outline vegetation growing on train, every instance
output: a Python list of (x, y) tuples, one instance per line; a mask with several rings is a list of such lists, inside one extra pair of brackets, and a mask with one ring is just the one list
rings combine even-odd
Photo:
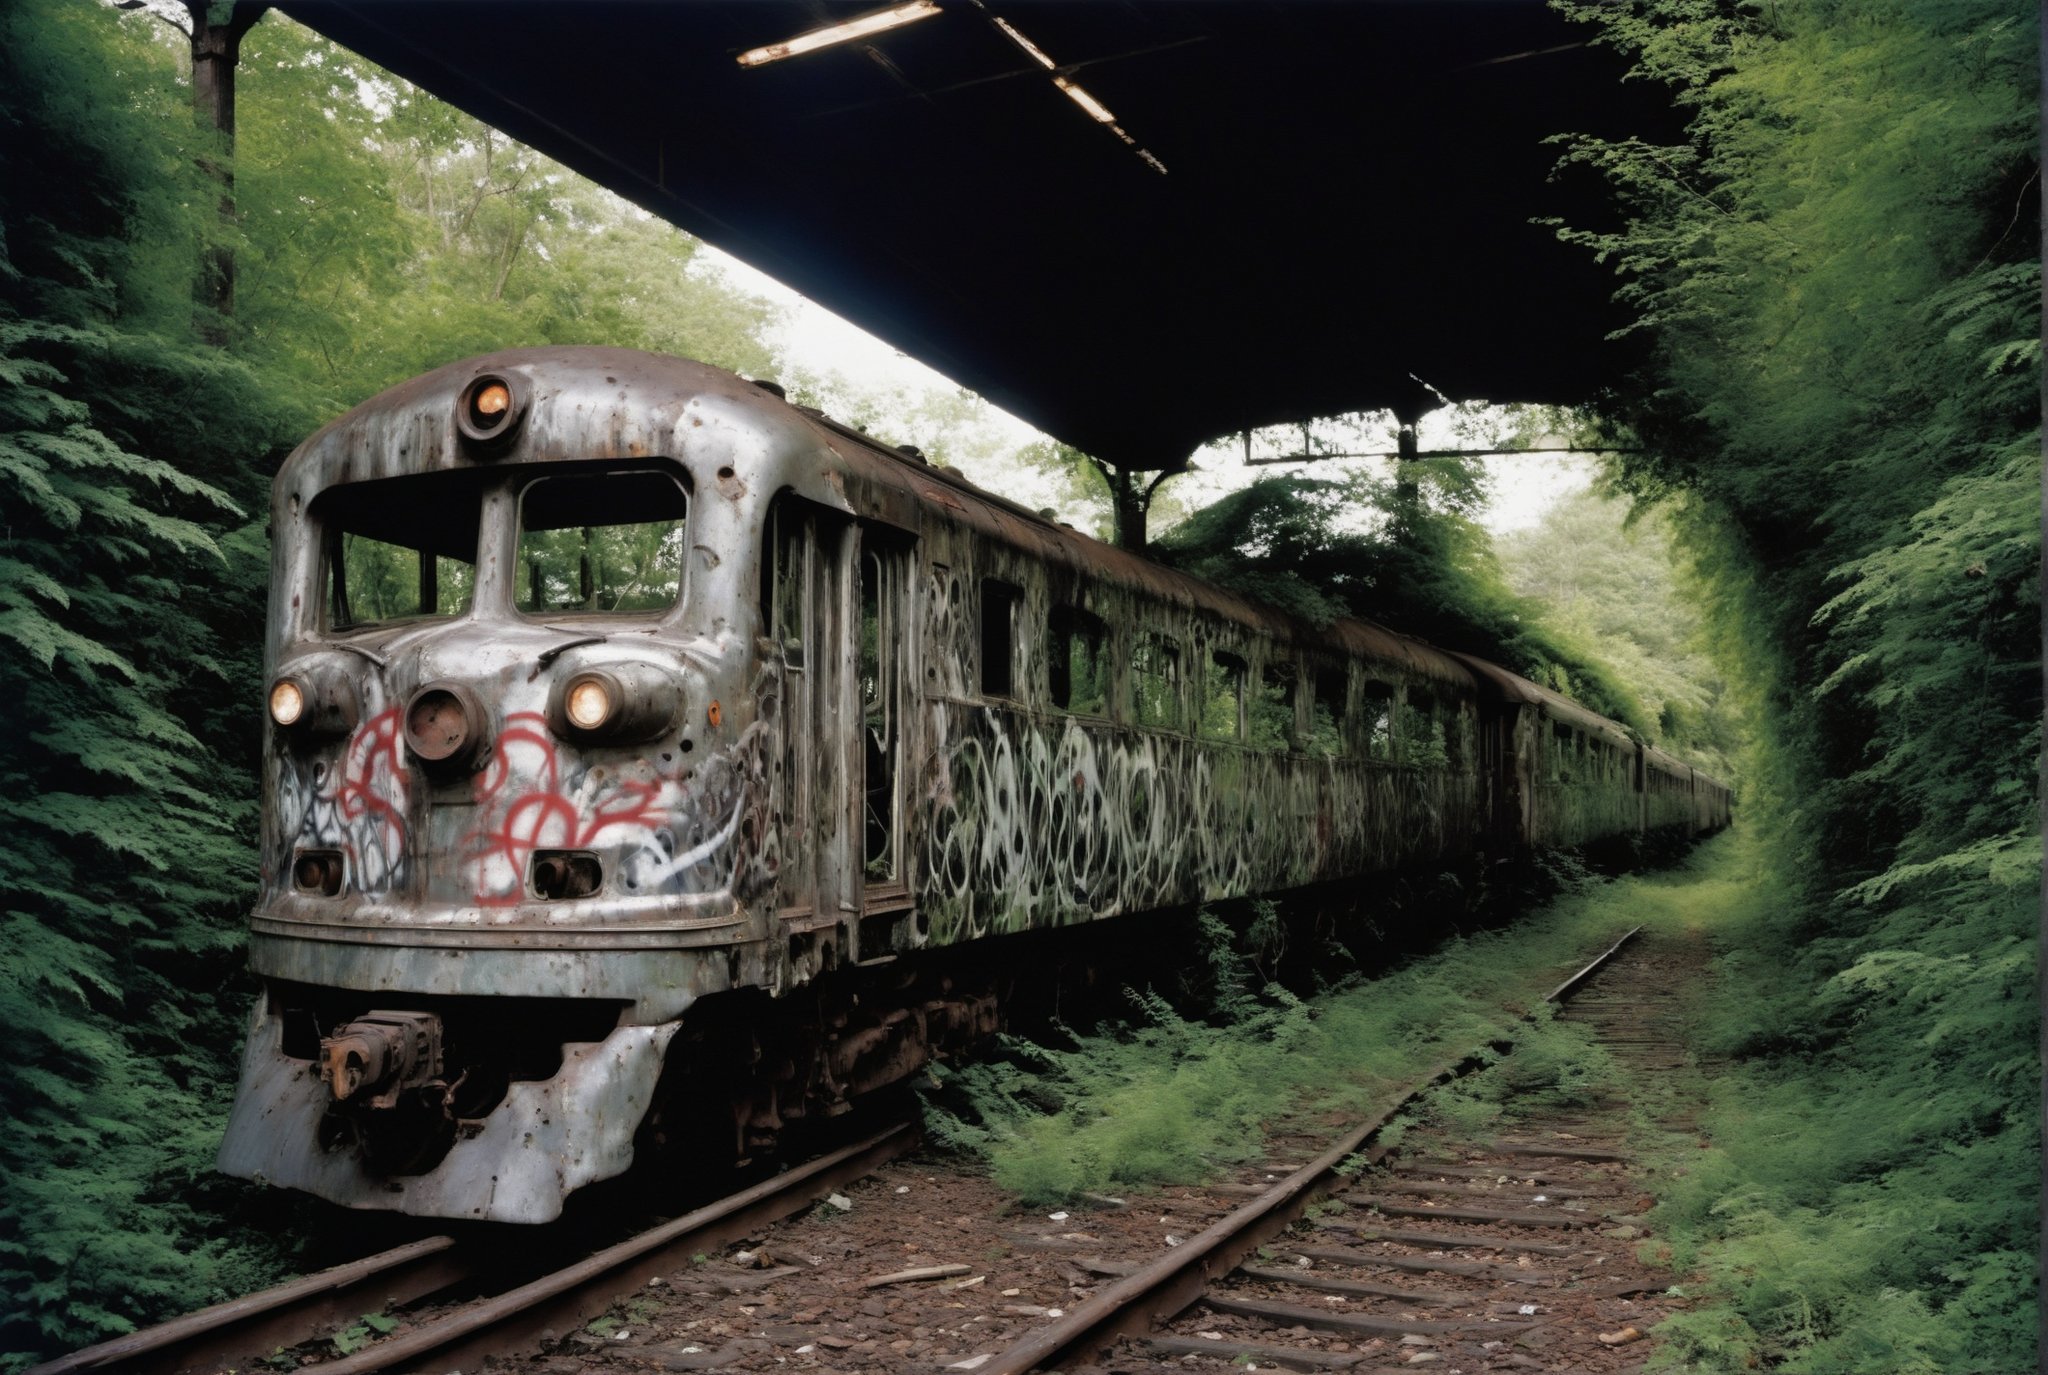
[(2039, 862), (2040, 209), (2036, 103), (2038, 11), (2004, 0), (1731, 7), (1706, 0), (1573, 7), (1693, 111), (1688, 137), (1675, 148), (1573, 139), (1566, 153), (1610, 178), (1630, 212), (1620, 232), (1567, 232), (1620, 267), (1646, 368), (1615, 409), (1641, 448), (1617, 466), (1628, 490), (1667, 506), (1706, 578), (1705, 607), (1724, 662), (1757, 704), (1763, 741), (1744, 808), (1771, 840), (1771, 907), (1728, 936), (1741, 996), (1718, 1009), (1721, 1042), (1741, 1055), (1709, 1127), (1727, 1154), (1688, 1190), (1688, 1235), (1726, 1304), (1673, 1330), (1694, 1369), (2032, 1369), (2039, 1072), (2034, 974)]
[(1359, 616), (1447, 648), (1488, 658), (1655, 739), (1656, 717), (1597, 656), (1548, 629), (1541, 607), (1509, 590), (1478, 514), (1484, 498), (1484, 471), (1471, 460), (1432, 459), (1406, 465), (1405, 481), (1368, 471), (1341, 478), (1267, 477), (1198, 511), (1154, 541), (1151, 553), (1161, 561), (1321, 625), (1339, 616)]

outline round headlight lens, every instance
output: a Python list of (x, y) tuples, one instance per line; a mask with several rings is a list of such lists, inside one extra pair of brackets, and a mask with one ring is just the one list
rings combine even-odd
[(602, 726), (611, 715), (613, 707), (611, 695), (603, 681), (594, 677), (585, 677), (571, 683), (565, 695), (564, 706), (568, 721), (579, 730), (595, 730)]
[(269, 696), (269, 709), (274, 722), (281, 727), (289, 727), (300, 721), (305, 709), (305, 695), (300, 686), (290, 679), (282, 679), (274, 684)]
[(471, 400), (472, 420), (480, 429), (489, 429), (500, 423), (511, 407), (512, 399), (509, 388), (503, 382), (491, 381), (476, 390)]
[(439, 685), (430, 685), (414, 695), (406, 715), (405, 733), (408, 746), (417, 757), (431, 764), (437, 764), (463, 756), (473, 742), (475, 726), (462, 698), (452, 689)]

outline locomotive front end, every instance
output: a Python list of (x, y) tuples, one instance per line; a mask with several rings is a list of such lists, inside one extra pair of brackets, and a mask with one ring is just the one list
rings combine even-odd
[(252, 917), (251, 966), (263, 982), (219, 1167), (352, 1206), (519, 1222), (551, 1219), (572, 1190), (626, 1169), (680, 1017), (699, 996), (765, 980), (763, 895), (774, 883), (771, 746), (777, 727), (774, 684), (758, 656), (755, 571), (765, 496), (816, 441), (784, 406), (726, 372), (622, 350), (515, 351), (444, 368), (357, 407), (300, 446), (274, 484), (272, 599), (267, 641), (262, 888)]

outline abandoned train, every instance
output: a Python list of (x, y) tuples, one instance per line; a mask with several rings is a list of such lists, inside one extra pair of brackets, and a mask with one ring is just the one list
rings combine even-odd
[(1031, 930), (1389, 872), (1399, 866), (1725, 823), (1729, 790), (1577, 705), (1497, 667), (1351, 620), (1320, 631), (1075, 533), (722, 370), (632, 351), (562, 347), (506, 352), (444, 367), (354, 408), (298, 447), (275, 478), (261, 881), (249, 950), (265, 991), (255, 1010), (220, 1168), (359, 1207), (526, 1223), (552, 1219), (577, 1187), (622, 1172), (649, 1131), (712, 1124), (744, 1149), (793, 1117), (824, 1115), (996, 1026), (996, 991), (927, 952)]

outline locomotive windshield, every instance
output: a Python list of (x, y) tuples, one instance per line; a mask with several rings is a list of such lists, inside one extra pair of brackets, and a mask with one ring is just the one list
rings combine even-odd
[(645, 469), (544, 477), (528, 485), (521, 494), (516, 606), (523, 613), (539, 615), (663, 612), (677, 604), (682, 592), (688, 495), (678, 480), (669, 473)]
[(448, 473), (347, 484), (325, 493), (315, 507), (326, 543), (325, 602), (330, 630), (349, 630), (400, 619), (458, 616), (468, 612), (474, 596), (481, 490), (469, 474)]

